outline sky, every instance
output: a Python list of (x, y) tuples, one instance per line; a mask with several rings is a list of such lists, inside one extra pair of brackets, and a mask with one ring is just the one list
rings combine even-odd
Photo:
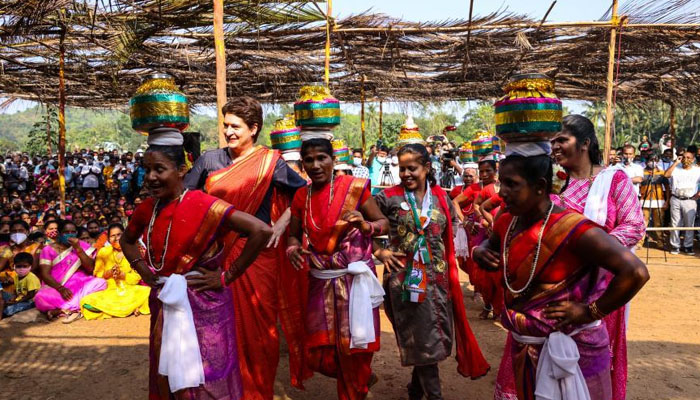
[[(469, 0), (435, 0), (431, 1), (419, 0), (333, 0), (333, 14), (337, 19), (368, 11), (375, 13), (383, 13), (393, 17), (413, 21), (442, 21), (450, 19), (468, 19), (469, 11)], [(547, 18), (547, 22), (584, 21), (598, 20), (606, 13), (612, 4), (612, 0), (558, 0)], [(484, 16), (502, 9), (516, 14), (525, 14), (538, 21), (543, 17), (552, 2), (548, 0), (520, 0), (500, 1), (474, 0), (473, 17)], [(34, 102), (22, 101), (17, 101), (0, 113), (13, 113), (33, 106)], [(385, 104), (385, 112), (410, 112), (410, 105), (402, 104)], [(574, 112), (581, 112), (585, 107), (585, 102), (569, 101), (564, 100), (564, 105)], [(446, 111), (451, 112), (460, 117), (468, 108), (474, 104), (470, 102), (465, 108), (454, 105), (446, 105)], [(359, 105), (347, 105), (345, 112), (358, 113)], [(201, 108), (206, 114), (215, 115), (214, 108)], [(267, 111), (271, 110), (275, 107), (265, 107)]]

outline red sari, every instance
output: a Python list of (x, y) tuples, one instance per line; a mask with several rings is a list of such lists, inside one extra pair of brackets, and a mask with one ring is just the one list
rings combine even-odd
[[(199, 191), (187, 191), (179, 201), (172, 201), (160, 210), (153, 224), (151, 236), (147, 234), (155, 203), (153, 198), (146, 199), (135, 211), (126, 229), (134, 234), (143, 233), (143, 240), (150, 247), (152, 260), (163, 268), (155, 274), (166, 277), (175, 274), (185, 274), (194, 268), (215, 269), (221, 267), (223, 260), (223, 247), (218, 232), (227, 217), (234, 209), (230, 204)], [(197, 291), (188, 289), (188, 296), (196, 330), (204, 369), (205, 383), (199, 387), (183, 389), (177, 393), (180, 399), (216, 398), (241, 399), (241, 381), (237, 343), (231, 294), (226, 290), (215, 290)], [(149, 301), (151, 316), (149, 343), (149, 400), (166, 400), (172, 398), (167, 377), (158, 374), (163, 323), (163, 312), (162, 303), (158, 298), (161, 288), (152, 289)], [(164, 253), (166, 259), (160, 259)]]
[[(287, 239), (281, 241), (277, 248), (269, 248), (262, 251), (250, 267), (230, 285), (234, 297), (241, 369), (243, 378), (244, 400), (272, 400), (277, 366), (279, 361), (279, 335), (277, 329), (278, 315), (289, 347), (290, 370), (292, 386), (303, 388), (302, 381), (308, 374), (303, 365), (303, 328), (302, 324), (306, 290), (302, 274), (294, 270), (284, 254)], [(280, 156), (279, 152), (259, 146), (250, 154), (235, 160), (230, 166), (210, 174), (205, 186), (207, 192), (232, 204), (239, 210), (254, 215), (259, 208), (271, 184), (276, 163)], [(233, 262), (240, 254), (247, 240), (232, 232), (226, 239), (227, 249), (226, 269), (231, 268)], [(274, 223), (290, 205), (287, 198), (273, 191), (271, 218)]]
[[(477, 291), (482, 295), (485, 305), (491, 305), (493, 308), (494, 315), (500, 315), (503, 309), (503, 290), (501, 282), (501, 274), (498, 272), (485, 271), (472, 262), (471, 272), (474, 277), (473, 283)], [(487, 211), (495, 217), (500, 207), (502, 200), (495, 190), (495, 183), (484, 186), (477, 195), (477, 200), (481, 201), (481, 204), (489, 199), (496, 207), (489, 211)], [(474, 246), (480, 245), (482, 241), (488, 238), (487, 233), (483, 227), (479, 227), (483, 232), (483, 236), (479, 243), (473, 243)]]
[[(366, 349), (350, 348), (349, 295), (354, 276), (347, 274), (337, 278), (321, 280), (309, 274), (309, 292), (306, 319), (306, 344), (309, 369), (337, 379), (338, 398), (342, 400), (363, 400), (368, 392), (368, 384), (371, 374), (371, 362), (373, 353), (379, 350), (380, 344), (379, 315), (378, 308), (374, 308), (374, 324), (376, 341), (367, 345)], [(365, 236), (340, 219), (346, 212), (356, 210), (370, 198), (369, 181), (349, 176), (336, 177), (333, 184), (333, 198), (329, 208), (330, 185), (312, 195), (308, 209), (306, 203), (310, 185), (298, 190), (292, 204), (292, 215), (300, 220), (307, 235), (311, 253), (309, 267), (314, 270), (346, 269), (349, 263), (359, 261), (367, 263), (376, 276), (372, 259), (372, 245), (370, 237)]]

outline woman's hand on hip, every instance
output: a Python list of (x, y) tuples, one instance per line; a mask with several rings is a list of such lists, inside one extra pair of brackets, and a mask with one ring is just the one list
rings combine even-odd
[(219, 290), (223, 288), (221, 281), (221, 275), (222, 271), (219, 269), (213, 270), (202, 269), (196, 270), (202, 274), (200, 275), (190, 275), (186, 276), (188, 287), (198, 292), (209, 290)]
[(544, 310), (544, 314), (545, 318), (558, 321), (554, 327), (559, 330), (569, 325), (580, 326), (594, 321), (586, 304), (569, 301), (561, 301), (548, 304)]

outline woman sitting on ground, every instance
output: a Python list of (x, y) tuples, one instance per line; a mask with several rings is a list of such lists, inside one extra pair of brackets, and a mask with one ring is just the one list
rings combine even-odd
[(81, 301), (81, 311), (87, 320), (98, 319), (104, 319), (114, 317), (126, 317), (130, 315), (150, 314), (148, 302), (151, 287), (140, 285), (141, 277), (130, 265), (121, 250), (120, 242), (124, 229), (121, 224), (113, 224), (108, 227), (108, 239), (111, 246), (106, 246), (99, 250), (95, 263), (94, 276), (107, 280), (107, 289), (85, 296)]

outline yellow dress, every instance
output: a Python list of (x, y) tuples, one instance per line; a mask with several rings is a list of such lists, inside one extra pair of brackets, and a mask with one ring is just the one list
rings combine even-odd
[(115, 251), (111, 246), (101, 248), (97, 255), (95, 263), (94, 276), (103, 278), (106, 271), (111, 270), (116, 264), (125, 275), (124, 279), (118, 282), (113, 278), (107, 279), (107, 286), (105, 290), (87, 295), (81, 299), (81, 311), (87, 320), (117, 317), (126, 317), (137, 311), (141, 314), (150, 314), (148, 302), (151, 287), (138, 285), (141, 280), (140, 275), (132, 269), (123, 254)]

